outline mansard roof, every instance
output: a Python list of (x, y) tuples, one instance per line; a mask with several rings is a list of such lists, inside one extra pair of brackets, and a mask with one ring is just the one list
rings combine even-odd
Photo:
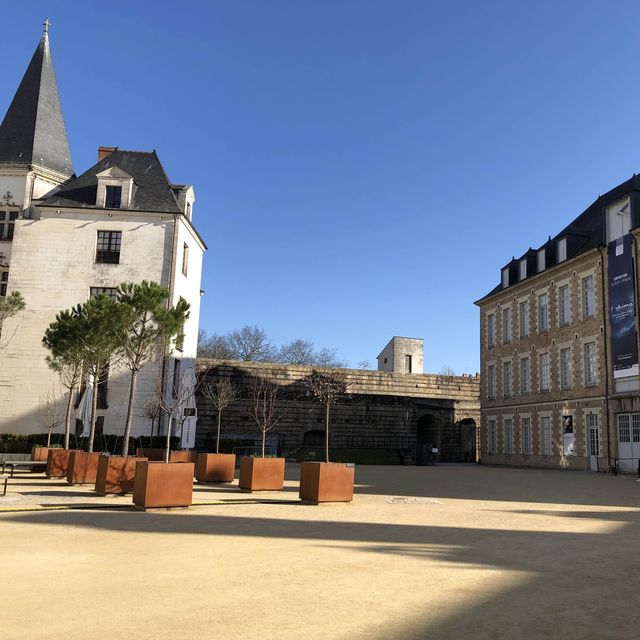
[(49, 45), (48, 34), (45, 30), (12, 101), (0, 126), (0, 165), (7, 164), (29, 167), (37, 165), (67, 176), (74, 174), (69, 147)]
[(155, 151), (147, 152), (122, 150), (116, 149), (78, 177), (73, 177), (61, 185), (53, 195), (39, 202), (40, 206), (84, 208), (96, 208), (98, 174), (102, 174), (110, 169), (114, 169), (113, 174), (119, 174), (123, 172), (132, 178), (134, 183), (133, 194), (129, 210), (169, 213), (182, 213), (172, 189), (171, 185)]
[[(605, 244), (604, 209), (619, 200), (635, 191), (640, 191), (640, 175), (634, 174), (631, 178), (618, 185), (606, 193), (598, 197), (593, 203), (556, 235), (548, 240), (535, 250), (530, 249), (520, 258), (514, 258), (501, 269), (516, 270), (519, 260), (529, 255), (531, 251), (537, 252), (545, 248), (552, 256), (553, 264), (547, 263), (545, 270), (565, 262), (557, 263), (555, 253), (558, 241), (567, 238), (567, 250), (566, 261), (575, 258)], [(510, 279), (508, 288), (499, 284), (475, 304), (521, 283), (538, 274), (537, 270), (536, 273), (528, 274), (524, 280)]]

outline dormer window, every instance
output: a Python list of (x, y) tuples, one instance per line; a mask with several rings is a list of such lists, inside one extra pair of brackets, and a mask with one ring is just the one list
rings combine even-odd
[(503, 269), (502, 270), (502, 287), (505, 288), (509, 286), (509, 268), (507, 267)]
[(118, 186), (114, 186), (106, 185), (105, 208), (114, 209), (119, 209), (121, 206), (122, 191), (122, 187)]
[(544, 249), (540, 249), (537, 254), (537, 271), (538, 273), (542, 272), (545, 268), (546, 264), (546, 250)]
[(519, 280), (524, 280), (527, 276), (527, 262), (526, 258), (519, 261)]
[(557, 262), (559, 263), (565, 261), (567, 258), (567, 239), (563, 238), (557, 242)]

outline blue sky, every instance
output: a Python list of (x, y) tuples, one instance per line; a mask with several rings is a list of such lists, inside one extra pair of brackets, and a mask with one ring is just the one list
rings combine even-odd
[(458, 372), (475, 372), (479, 367), (478, 312), (472, 303), (498, 284), (500, 266), (556, 233), (596, 198), (640, 169), (637, 126), (640, 4), (633, 2), (437, 2), (401, 0), (285, 0), (103, 3), (27, 2), (3, 4), (1, 112), (5, 111), (39, 39), (44, 16), (52, 19), (51, 44), (76, 172), (93, 164), (99, 144), (142, 150), (156, 149), (172, 181), (195, 184), (194, 221), (209, 245), (204, 268), (201, 327), (220, 334), (250, 323), (263, 327), (277, 344), (300, 337), (334, 349), (353, 366), (367, 358), (375, 368), (375, 357), (393, 335), (425, 338), (425, 371), (436, 372), (447, 365)]

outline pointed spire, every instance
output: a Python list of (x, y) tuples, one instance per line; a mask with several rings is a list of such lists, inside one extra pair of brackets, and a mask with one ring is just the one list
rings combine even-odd
[(0, 164), (38, 165), (68, 176), (73, 175), (73, 170), (70, 153), (50, 51), (48, 34), (50, 23), (47, 18), (43, 25), (43, 34), (13, 99), (0, 126)]

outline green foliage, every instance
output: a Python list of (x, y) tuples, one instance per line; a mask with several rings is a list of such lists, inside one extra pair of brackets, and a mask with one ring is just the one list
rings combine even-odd
[[(38, 434), (22, 434), (0, 433), (0, 453), (25, 454), (30, 453), (33, 446), (46, 446), (47, 442), (48, 434), (44, 433)], [(51, 440), (53, 446), (62, 446), (62, 434), (53, 434)]]
[(5, 320), (15, 315), (20, 311), (24, 309), (26, 305), (22, 296), (19, 291), (14, 291), (9, 295), (0, 297), (0, 324)]
[[(233, 449), (239, 447), (251, 447), (255, 445), (255, 441), (252, 439), (243, 439), (221, 438), (219, 446), (219, 453), (233, 453)], [(216, 440), (215, 436), (209, 436), (204, 440), (203, 447), (203, 451), (215, 451), (216, 445)]]

